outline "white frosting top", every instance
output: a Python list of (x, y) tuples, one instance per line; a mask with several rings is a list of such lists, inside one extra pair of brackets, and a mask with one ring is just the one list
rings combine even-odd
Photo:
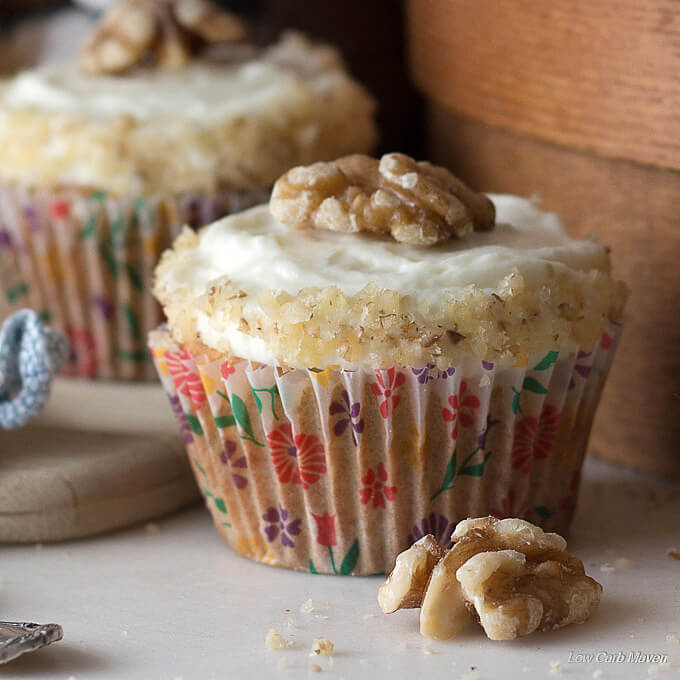
[[(492, 231), (474, 233), (462, 239), (453, 239), (431, 248), (416, 248), (368, 234), (345, 234), (319, 230), (295, 230), (276, 221), (265, 204), (213, 223), (200, 232), (197, 246), (175, 254), (172, 265), (157, 272), (157, 284), (171, 300), (173, 291), (181, 290), (195, 296), (201, 296), (214, 284), (226, 278), (251, 296), (265, 289), (296, 294), (303, 288), (334, 286), (353, 296), (370, 283), (409, 297), (417, 304), (437, 305), (443, 294), (455, 295), (456, 291), (471, 285), (493, 292), (505, 276), (516, 271), (534, 288), (549, 280), (550, 271), (571, 271), (577, 276), (592, 270), (609, 271), (607, 249), (596, 241), (571, 239), (556, 214), (540, 211), (534, 201), (509, 195), (490, 195), (497, 209), (497, 224)], [(271, 364), (275, 359), (263, 340), (241, 332), (218, 311), (209, 314), (199, 313), (198, 330), (209, 345), (219, 345), (219, 337), (227, 337), (233, 352), (242, 357)]]
[(304, 81), (304, 74), (263, 57), (254, 60), (231, 65), (196, 62), (181, 70), (171, 71), (160, 69), (141, 70), (136, 74), (124, 77), (82, 74), (74, 63), (52, 64), (22, 73), (8, 83), (2, 98), (3, 105), (11, 109), (36, 109), (44, 112), (76, 114), (93, 119), (105, 119), (127, 114), (142, 122), (167, 117), (178, 117), (205, 124), (265, 110), (272, 110), (281, 99), (294, 97)]
[(516, 269), (532, 284), (540, 283), (548, 264), (584, 271), (607, 268), (606, 249), (596, 241), (571, 239), (557, 215), (540, 211), (531, 200), (505, 195), (491, 195), (497, 210), (497, 226), (491, 231), (474, 233), (462, 239), (451, 239), (436, 247), (416, 248), (367, 234), (344, 234), (315, 229), (295, 230), (274, 220), (265, 204), (215, 222), (201, 231), (198, 247), (183, 253), (160, 283), (169, 290), (183, 288), (199, 296), (218, 279), (225, 276), (251, 295), (266, 288), (296, 294), (303, 288), (336, 286), (348, 295), (356, 294), (369, 283), (421, 300), (436, 301), (443, 292), (470, 285), (493, 290), (502, 278)]

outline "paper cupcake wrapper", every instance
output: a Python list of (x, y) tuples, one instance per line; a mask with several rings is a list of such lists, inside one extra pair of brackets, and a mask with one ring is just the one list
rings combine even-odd
[(288, 371), (205, 352), (197, 354), (175, 344), (164, 328), (150, 334), (151, 353), (180, 425), (196, 476), (219, 533), (235, 551), (254, 560), (315, 573), (374, 574), (391, 570), (397, 554), (428, 532), (446, 544), (457, 521), (470, 516), (524, 517), (548, 530), (567, 530), (577, 498), (581, 467), (594, 414), (621, 327), (611, 324), (595, 347), (586, 352), (570, 348), (529, 358), (519, 366), (504, 369), (472, 358), (443, 372), (432, 367), (365, 372), (334, 369)]
[(111, 197), (102, 192), (85, 193), (74, 190), (51, 192), (0, 186), (0, 320), (15, 310), (26, 307), (36, 310), (44, 321), (64, 331), (73, 351), (62, 373), (73, 376), (140, 380), (155, 379), (155, 373), (146, 345), (146, 334), (163, 320), (162, 312), (150, 293), (152, 272), (162, 251), (169, 246), (184, 224), (199, 226), (230, 212), (235, 212), (266, 198), (267, 191), (223, 192), (214, 196), (192, 195), (171, 198), (135, 199)]

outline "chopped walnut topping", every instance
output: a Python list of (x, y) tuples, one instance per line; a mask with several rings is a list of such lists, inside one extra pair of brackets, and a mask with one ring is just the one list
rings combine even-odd
[(333, 655), (334, 645), (328, 638), (322, 637), (314, 639), (312, 646), (312, 654), (316, 655), (323, 656), (331, 657)]
[(178, 68), (187, 64), (193, 51), (210, 43), (239, 41), (246, 36), (245, 26), (241, 20), (220, 8), (209, 0), (122, 0), (106, 13), (100, 23), (84, 44), (80, 52), (79, 63), (82, 70), (89, 73), (122, 73), (151, 59), (163, 68)]
[(286, 641), (278, 630), (270, 629), (267, 633), (265, 640), (265, 645), (268, 650), (276, 651), (284, 649), (286, 646)]
[(387, 580), (380, 588), (378, 594), (378, 601), (383, 613), (391, 613), (400, 609), (421, 607), (424, 594), (433, 569), (444, 555), (443, 549), (431, 535), (427, 535), (416, 542), (407, 550), (401, 553), (397, 558), (395, 566)]
[[(427, 565), (431, 572), (422, 598), (420, 622), (421, 633), (427, 637), (443, 639), (454, 636), (474, 618), (479, 621), (490, 639), (508, 640), (537, 631), (546, 631), (587, 620), (599, 604), (601, 585), (586, 575), (581, 561), (566, 552), (566, 542), (558, 534), (548, 533), (524, 520), (485, 518), (463, 520), (458, 524), (452, 536), (454, 546), (440, 558), (432, 546), (433, 536), (426, 537), (434, 567)], [(397, 566), (381, 589), (392, 583), (410, 583), (405, 565), (417, 564), (415, 545), (397, 558)], [(412, 607), (417, 598), (412, 591), (403, 601)], [(397, 607), (383, 607), (383, 611), (395, 611)]]
[(392, 153), (385, 155), (379, 160), (359, 154), (344, 157), (332, 162), (323, 162), (291, 169), (275, 183), (270, 202), (271, 213), (280, 221), (298, 228), (317, 228), (350, 233), (363, 231), (391, 235), (396, 241), (418, 246), (430, 246), (454, 237), (462, 237), (474, 230), (488, 230), (494, 226), (495, 209), (490, 199), (471, 190), (446, 169), (426, 162), (417, 162), (404, 154)]

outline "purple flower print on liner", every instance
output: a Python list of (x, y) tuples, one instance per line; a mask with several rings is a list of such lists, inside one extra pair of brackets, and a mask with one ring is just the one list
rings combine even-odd
[(499, 423), (500, 423), (500, 419), (492, 419), (490, 412), (487, 416), (485, 428), (482, 432), (478, 437), (477, 442), (479, 448), (483, 450), (486, 449), (486, 441), (488, 434), (492, 427)]
[(288, 522), (289, 512), (279, 505), (279, 510), (271, 506), (262, 517), (269, 525), (265, 527), (265, 532), (268, 542), (272, 543), (280, 536), (281, 542), (283, 546), (292, 548), (295, 544), (291, 537), (301, 534), (301, 518)]
[(356, 434), (362, 434), (364, 427), (364, 423), (363, 419), (359, 419), (360, 413), (360, 403), (358, 402), (351, 404), (348, 392), (344, 389), (341, 396), (341, 401), (334, 401), (330, 404), (329, 411), (330, 415), (342, 414), (344, 417), (339, 419), (334, 426), (334, 435), (341, 436), (350, 424), (353, 442), (356, 446), (358, 442)]
[(8, 229), (4, 227), (0, 227), (0, 248), (7, 249), (11, 247), (12, 243), (12, 239), (10, 233)]
[(226, 441), (222, 452), (219, 457), (222, 463), (228, 466), (232, 469), (231, 475), (233, 483), (239, 490), (247, 487), (248, 479), (238, 472), (234, 471), (233, 469), (242, 470), (247, 468), (247, 460), (244, 455), (235, 458), (234, 455), (238, 448), (236, 443), (232, 441)]
[[(587, 352), (579, 351), (577, 355), (576, 362), (573, 369), (574, 373), (586, 380), (589, 376), (591, 371), (591, 366), (583, 363), (579, 364), (579, 361), (585, 359), (589, 358), (591, 356), (591, 352)], [(575, 381), (572, 375), (568, 389), (573, 389), (575, 386)]]
[(104, 319), (109, 320), (112, 318), (113, 310), (113, 306), (109, 299), (102, 295), (94, 294), (91, 299), (92, 305), (96, 310), (98, 310)]
[(450, 548), (452, 544), (451, 538), (455, 525), (448, 520), (444, 515), (432, 512), (430, 515), (424, 518), (417, 524), (413, 526), (407, 540), (409, 546), (421, 538), (431, 533), (437, 541), (446, 549)]
[(33, 232), (37, 232), (41, 231), (41, 224), (37, 213), (35, 209), (31, 206), (25, 206), (22, 211), (30, 226), (30, 230)]
[(440, 370), (436, 368), (434, 364), (428, 364), (422, 368), (415, 368), (411, 369), (414, 376), (416, 376), (419, 383), (424, 384), (437, 379), (446, 379), (455, 373), (455, 368), (450, 367), (445, 370)]
[(179, 423), (182, 436), (185, 444), (190, 444), (194, 441), (192, 433), (187, 419), (182, 408), (179, 397), (175, 395), (167, 394), (173, 411)]
[(487, 370), (491, 370), (494, 368), (494, 364), (493, 362), (489, 362), (482, 360), (481, 363), (484, 369)]

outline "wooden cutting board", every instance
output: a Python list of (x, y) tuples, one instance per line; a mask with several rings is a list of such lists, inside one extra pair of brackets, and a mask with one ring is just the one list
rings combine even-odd
[(196, 502), (200, 498), (181, 440), (174, 432), (165, 435), (115, 434), (61, 429), (33, 425), (19, 430), (0, 433), (0, 542), (47, 542), (87, 536), (121, 528), (138, 522), (147, 521)]

